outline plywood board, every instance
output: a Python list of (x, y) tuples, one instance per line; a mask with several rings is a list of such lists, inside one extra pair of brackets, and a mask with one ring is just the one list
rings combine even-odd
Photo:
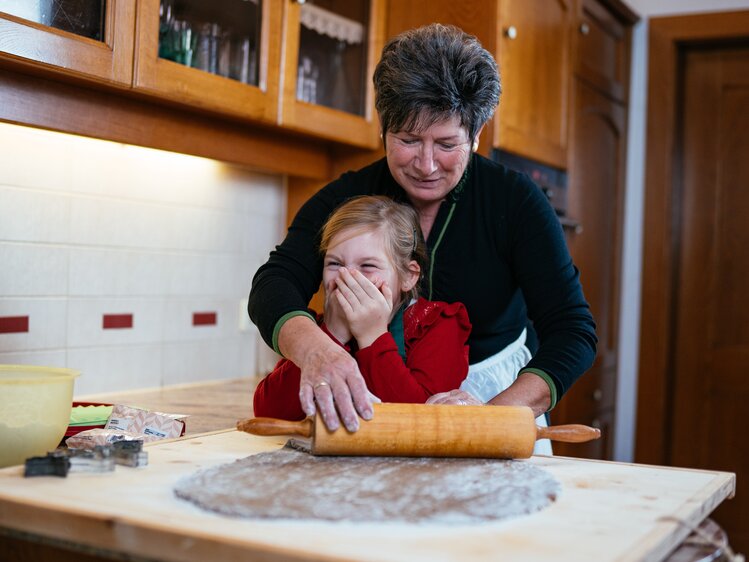
[(284, 438), (260, 438), (232, 430), (148, 446), (150, 466), (137, 469), (121, 467), (109, 474), (71, 474), (65, 479), (50, 477), (24, 479), (20, 466), (0, 470), (0, 526), (39, 535), (68, 540), (98, 548), (166, 560), (239, 560), (251, 554), (262, 560), (407, 560), (411, 561), (486, 560), (501, 554), (502, 558), (558, 561), (653, 560), (665, 557), (690, 531), (676, 520), (696, 525), (735, 490), (735, 475), (727, 473), (539, 456), (526, 460), (548, 471), (562, 484), (562, 492), (553, 506), (529, 516), (488, 524), (464, 526), (240, 520), (209, 513), (172, 495), (174, 482), (193, 471), (283, 446)]

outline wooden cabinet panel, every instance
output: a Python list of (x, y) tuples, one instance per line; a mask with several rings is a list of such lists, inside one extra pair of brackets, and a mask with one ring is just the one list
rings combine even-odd
[[(328, 107), (322, 103), (316, 103), (300, 100), (298, 94), (298, 77), (301, 28), (301, 12), (303, 8), (300, 3), (287, 0), (284, 16), (284, 47), (282, 105), (280, 120), (282, 126), (330, 139), (365, 148), (376, 148), (379, 144), (379, 125), (374, 108), (374, 90), (371, 78), (385, 41), (385, 0), (369, 0), (368, 26), (364, 34), (366, 67), (362, 70), (359, 63), (345, 67), (345, 73), (360, 72), (363, 91), (363, 111), (356, 113)], [(356, 82), (359, 77), (346, 76), (350, 82)]]
[[(624, 107), (590, 87), (581, 80), (575, 80), (574, 91), (574, 109), (572, 115), (571, 152), (569, 175), (568, 215), (582, 225), (582, 232), (569, 234), (568, 245), (573, 259), (580, 271), (583, 288), (597, 326), (598, 350), (594, 365), (569, 391), (555, 411), (555, 423), (580, 423), (580, 413), (595, 417), (602, 411), (614, 411), (617, 378), (620, 268), (626, 139), (626, 111)], [(607, 430), (613, 433), (613, 425)]]
[(136, 29), (137, 36), (134, 79), (133, 86), (137, 90), (166, 100), (239, 118), (275, 122), (277, 117), (279, 94), (278, 90), (281, 46), (282, 0), (262, 0), (261, 9), (259, 83), (257, 87), (159, 57), (159, 0), (140, 0)]
[(560, 168), (567, 168), (568, 106), (570, 70), (570, 24), (573, 14), (571, 0), (499, 0), (498, 59), (503, 88), (498, 114), (498, 122), (495, 128), (494, 146)]
[(0, 57), (6, 61), (39, 71), (55, 73), (73, 77), (129, 87), (132, 80), (132, 66), (134, 42), (135, 3), (131, 0), (108, 0), (105, 5), (104, 34), (101, 41), (58, 29), (0, 11)]
[(625, 27), (614, 15), (595, 0), (584, 0), (581, 4), (575, 30), (575, 47), (577, 51), (575, 70), (575, 74), (615, 99), (626, 103), (629, 84), (630, 53), (629, 46), (629, 27)]
[[(570, 443), (554, 442), (552, 446), (554, 455), (593, 459), (612, 459), (613, 455), (614, 441), (615, 411), (612, 409), (583, 412), (576, 412), (574, 422), (601, 429), (601, 438), (584, 443)], [(569, 423), (573, 422), (560, 421), (559, 417), (552, 412), (551, 420), (552, 424)]]

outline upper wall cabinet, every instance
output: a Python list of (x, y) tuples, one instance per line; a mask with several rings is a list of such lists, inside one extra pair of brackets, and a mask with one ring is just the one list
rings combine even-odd
[(371, 76), (383, 45), (385, 32), (385, 0), (108, 0), (0, 0), (0, 63), (129, 89), (139, 96), (224, 116), (232, 120), (259, 122), (363, 148), (377, 148), (379, 141)]
[(575, 31), (575, 48), (577, 52), (575, 67), (575, 74), (593, 87), (617, 101), (626, 103), (629, 84), (630, 50), (627, 27), (599, 2), (580, 2)]
[(237, 117), (274, 122), (277, 118), (283, 0), (195, 0), (141, 0), (138, 8), (134, 84), (135, 89), (172, 101)]
[(569, 83), (571, 73), (570, 32), (574, 6), (571, 0), (499, 0), (497, 54), (503, 89), (498, 112), (498, 122), (494, 129), (494, 145), (505, 150), (534, 159), (559, 168), (566, 168), (567, 162)]
[(285, 46), (281, 124), (286, 127), (367, 148), (375, 148), (378, 143), (379, 126), (374, 110), (374, 93), (371, 78), (384, 41), (385, 6), (383, 0), (298, 0), (289, 2), (286, 7), (284, 26)]
[(0, 51), (5, 59), (27, 66), (117, 85), (130, 86), (132, 79), (135, 12), (132, 0), (0, 0)]

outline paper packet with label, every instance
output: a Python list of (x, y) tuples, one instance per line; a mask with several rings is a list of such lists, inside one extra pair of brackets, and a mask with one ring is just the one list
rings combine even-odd
[(115, 430), (127, 432), (142, 436), (144, 442), (148, 442), (161, 439), (175, 438), (184, 435), (186, 415), (160, 413), (130, 406), (115, 404), (111, 415), (105, 426), (106, 430)]

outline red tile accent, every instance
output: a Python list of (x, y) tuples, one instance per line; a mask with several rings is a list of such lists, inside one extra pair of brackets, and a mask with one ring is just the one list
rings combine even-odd
[(193, 315), (193, 326), (212, 325), (217, 325), (217, 312), (194, 312)]
[(102, 329), (128, 329), (133, 327), (133, 314), (103, 314), (103, 322)]
[(25, 333), (29, 331), (29, 316), (16, 316), (14, 317), (0, 317), (0, 334), (11, 333)]

